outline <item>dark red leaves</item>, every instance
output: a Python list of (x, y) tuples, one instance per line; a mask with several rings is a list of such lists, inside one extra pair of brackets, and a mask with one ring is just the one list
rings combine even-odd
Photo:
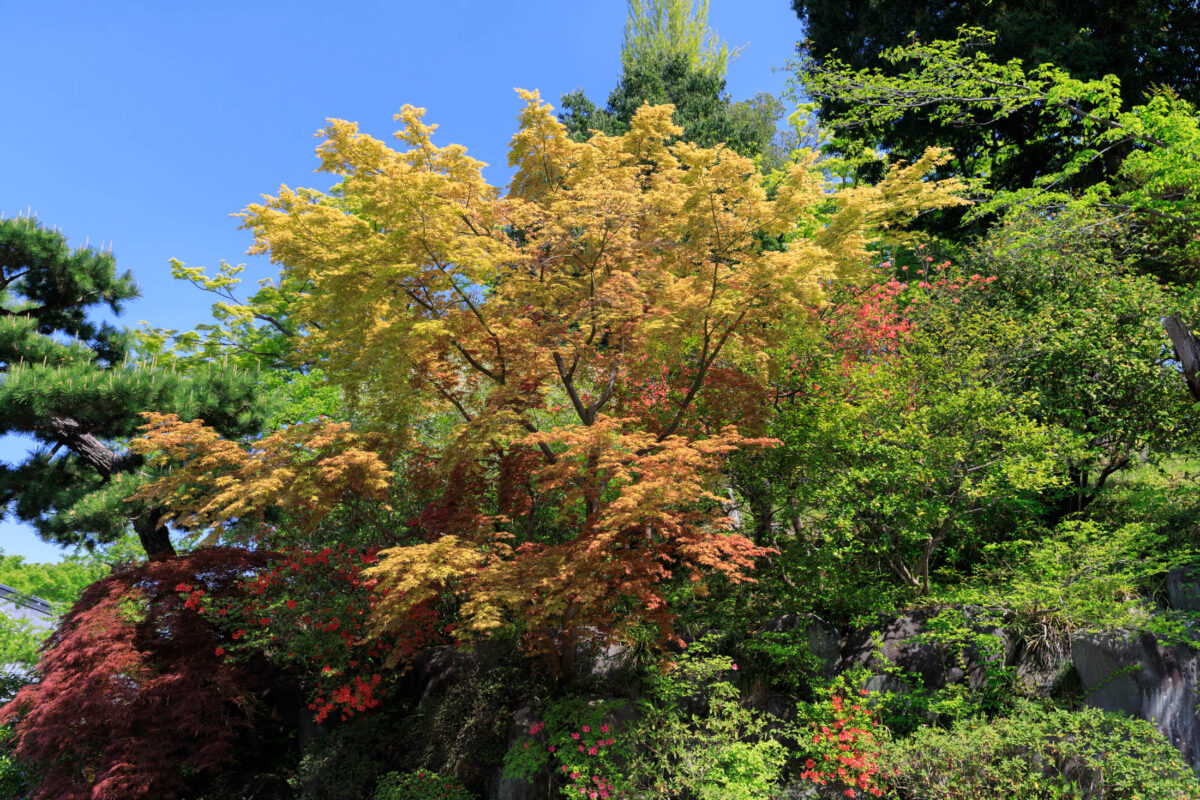
[(15, 721), (19, 755), (39, 766), (43, 777), (33, 797), (57, 800), (103, 800), (136, 797), (172, 798), (185, 787), (184, 774), (214, 770), (226, 762), (246, 719), (240, 705), (248, 693), (247, 676), (222, 656), (221, 639), (204, 615), (197, 614), (193, 591), (201, 591), (212, 600), (226, 595), (247, 572), (261, 566), (266, 557), (239, 549), (213, 548), (170, 560), (147, 563), (121, 571), (89, 587), (48, 642), (40, 663), (43, 681), (25, 687), (0, 713), (0, 721)]

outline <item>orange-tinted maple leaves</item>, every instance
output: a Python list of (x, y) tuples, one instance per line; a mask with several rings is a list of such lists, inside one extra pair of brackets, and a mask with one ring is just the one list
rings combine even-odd
[(303, 346), (343, 390), (375, 438), (326, 425), (288, 429), (243, 450), (193, 423), (155, 417), (142, 447), (182, 464), (153, 490), (184, 525), (203, 527), (279, 505), (305, 523), (328, 511), (347, 490), (381, 495), (389, 479), (439, 489), (412, 522), (413, 543), (384, 551), (368, 575), (390, 592), (371, 617), (375, 632), (394, 631), (416, 605), (445, 597), (458, 601), (460, 636), (485, 635), (501, 626), (516, 627), (533, 644), (569, 662), (578, 636), (615, 637), (631, 626), (652, 625), (667, 639), (671, 634), (665, 587), (678, 577), (698, 581), (713, 572), (741, 581), (763, 551), (733, 528), (719, 492), (723, 459), (736, 449), (770, 444), (752, 435), (763, 424), (771, 368), (769, 354), (822, 296), (822, 284), (863, 267), (869, 242), (918, 210), (958, 203), (951, 186), (924, 179), (941, 157), (932, 151), (916, 164), (895, 169), (881, 183), (829, 195), (810, 159), (799, 159), (769, 198), (752, 162), (722, 147), (704, 148), (678, 141), (669, 106), (642, 108), (625, 135), (574, 142), (535, 93), (522, 93), (526, 101), (508, 159), (516, 171), (506, 196), (483, 180), (481, 166), (459, 146), (435, 147), (421, 110), (405, 106), (398, 152), (342, 121), (331, 121), (319, 150), (323, 170), (340, 178), (337, 193), (287, 188), (246, 210), (245, 225), (288, 278), (311, 288), (295, 312), (311, 332)]

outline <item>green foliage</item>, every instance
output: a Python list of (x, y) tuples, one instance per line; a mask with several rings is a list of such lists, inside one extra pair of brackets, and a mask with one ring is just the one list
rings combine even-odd
[(0, 671), (0, 700), (11, 699), (22, 686), (29, 682), (35, 673), (39, 649), (50, 632), (44, 627), (40, 627), (28, 621), (14, 618), (0, 613), (0, 664), (4, 665)]
[(778, 122), (784, 115), (783, 105), (769, 94), (759, 93), (749, 100), (734, 103), (725, 92), (725, 72), (729, 60), (736, 57), (707, 25), (708, 0), (630, 0), (622, 56), (622, 74), (605, 107), (600, 109), (579, 89), (562, 97), (559, 117), (575, 141), (586, 141), (595, 131), (609, 135), (626, 134), (637, 110), (646, 104), (673, 104), (674, 122), (683, 128), (681, 139), (708, 147), (724, 144), (743, 156), (763, 156), (762, 172), (766, 174), (786, 161), (789, 148), (775, 143)]
[(781, 549), (781, 562), (796, 575), (821, 576), (823, 597), (839, 614), (869, 612), (871, 605), (852, 606), (856, 592), (865, 591), (864, 602), (888, 602), (878, 591), (880, 572), (890, 573), (907, 592), (928, 594), (940, 568), (946, 581), (975, 567), (986, 544), (1007, 538), (1014, 522), (1039, 516), (1042, 493), (1060, 483), (1061, 456), (1077, 448), (1070, 432), (1035, 420), (1036, 397), (1023, 390), (1012, 354), (1024, 346), (1029, 333), (1005, 313), (987, 308), (983, 280), (944, 278), (914, 276), (909, 283), (892, 282), (843, 295), (824, 322), (823, 341), (801, 343), (782, 385), (771, 432), (783, 443), (777, 450), (747, 464), (738, 487), (753, 498), (756, 481), (767, 480), (774, 496), (753, 510), (759, 522), (768, 514), (789, 527), (793, 535), (770, 542)]
[(704, 800), (747, 800), (771, 795), (779, 783), (786, 758), (786, 749), (770, 732), (775, 721), (769, 714), (754, 711), (741, 704), (740, 691), (731, 681), (739, 667), (731, 658), (711, 652), (712, 640), (704, 639), (693, 643), (669, 671), (653, 675), (644, 701), (639, 705), (640, 719), (631, 737), (640, 745), (625, 774), (642, 798), (698, 797)]
[(294, 308), (305, 288), (281, 275), (277, 282), (266, 278), (259, 283), (259, 289), (247, 298), (240, 298), (236, 293), (244, 265), (234, 266), (222, 260), (215, 275), (209, 275), (203, 267), (188, 267), (180, 261), (171, 259), (171, 275), (217, 297), (212, 307), (213, 322), (199, 325), (191, 331), (151, 327), (145, 323), (133, 336), (138, 350), (144, 359), (171, 364), (185, 372), (204, 366), (213, 361), (232, 362), (245, 368), (268, 366), (285, 374), (298, 364), (296, 346), (305, 329), (292, 317)]
[(506, 774), (532, 780), (549, 773), (558, 783), (563, 797), (572, 798), (594, 792), (604, 800), (628, 788), (621, 777), (625, 766), (632, 757), (638, 741), (636, 730), (616, 721), (626, 704), (618, 701), (588, 700), (569, 696), (548, 704), (542, 719), (529, 726), (528, 734), (515, 743), (506, 755), (504, 765)]
[(32, 524), (43, 538), (64, 544), (93, 546), (117, 540), (132, 523), (147, 553), (164, 556), (173, 552), (161, 509), (125, 501), (148, 478), (141, 457), (124, 450), (123, 441), (134, 435), (141, 422), (140, 413), (147, 410), (173, 411), (189, 418), (202, 418), (228, 433), (241, 436), (259, 425), (263, 403), (254, 372), (208, 363), (186, 377), (148, 363), (130, 362), (129, 335), (87, 319), (94, 307), (102, 305), (117, 314), (123, 302), (137, 295), (131, 274), (117, 274), (113, 257), (89, 247), (70, 249), (61, 233), (45, 229), (33, 218), (0, 221), (0, 397), (0, 434), (25, 434), (40, 444), (19, 466), (0, 465), (0, 502), (19, 519)]
[(1152, 630), (1160, 636), (1178, 641), (1187, 639), (1180, 620), (1154, 610), (1146, 597), (1160, 587), (1163, 573), (1169, 568), (1196, 560), (1196, 550), (1167, 547), (1168, 535), (1141, 523), (1110, 526), (1093, 521), (1067, 521), (1044, 538), (1008, 543), (1005, 558), (1013, 566), (995, 576), (996, 582), (982, 587), (961, 587), (949, 595), (955, 599), (1003, 606), (1013, 611), (1032, 630), (1040, 631), (1043, 637), (1054, 633), (1061, 637), (1077, 630), (1106, 631), (1131, 628)]
[[(995, 715), (1006, 711), (1012, 702), (1015, 670), (1006, 663), (1005, 643), (999, 634), (1004, 622), (999, 614), (980, 607), (944, 607), (926, 620), (923, 629), (911, 639), (912, 646), (930, 649), (941, 657), (940, 670), (948, 679), (942, 687), (925, 687), (920, 674), (915, 674), (888, 660), (877, 652), (874, 657), (876, 671), (894, 679), (904, 688), (880, 693), (877, 698), (880, 719), (895, 733), (905, 734), (928, 724), (948, 724), (956, 720)], [(962, 676), (960, 680), (949, 680), (955, 673)]]
[(1089, 708), (1073, 712), (1023, 703), (1010, 716), (989, 722), (981, 719), (960, 721), (948, 730), (925, 726), (906, 739), (898, 740), (885, 753), (888, 765), (896, 771), (892, 781), (903, 796), (934, 800), (990, 800), (997, 797), (1032, 798), (1069, 798), (1073, 800), (1133, 800), (1137, 799), (1178, 800), (1197, 797), (1200, 785), (1179, 754), (1150, 723)]
[(798, 757), (803, 759), (804, 769), (799, 776), (801, 780), (833, 788), (848, 797), (853, 797), (860, 791), (879, 797), (884, 791), (879, 785), (881, 769), (886, 765), (880, 756), (888, 741), (888, 729), (879, 722), (879, 706), (885, 699), (863, 687), (865, 674), (852, 671), (837, 676), (824, 693), (813, 702), (799, 705), (797, 718), (793, 724), (798, 742)]
[(644, 103), (675, 105), (674, 121), (683, 128), (681, 139), (709, 147), (725, 144), (738, 153), (749, 156), (767, 155), (770, 167), (782, 157), (771, 148), (778, 120), (783, 116), (783, 105), (770, 95), (760, 94), (749, 100), (734, 103), (725, 92), (725, 79), (719, 75), (694, 67), (683, 54), (653, 54), (627, 63), (617, 86), (609, 96), (606, 108), (600, 110), (579, 89), (562, 97), (560, 118), (576, 141), (586, 141), (594, 130), (611, 136), (626, 133), (636, 112)]
[(622, 52), (622, 62), (626, 67), (635, 62), (659, 56), (684, 55), (690, 66), (723, 78), (730, 60), (737, 57), (737, 50), (730, 54), (728, 47), (707, 25), (708, 0), (628, 0), (629, 10), (626, 22)]
[[(970, 212), (975, 219), (1016, 209), (1061, 210), (1100, 209), (1134, 227), (1132, 241), (1151, 270), (1187, 276), (1200, 258), (1200, 220), (1195, 213), (1200, 204), (1200, 123), (1194, 105), (1169, 88), (1158, 88), (1132, 106), (1122, 100), (1120, 79), (1110, 74), (1081, 80), (1055, 64), (1024, 65), (1020, 60), (998, 61), (989, 54), (996, 36), (977, 28), (963, 27), (955, 38), (896, 46), (880, 55), (891, 67), (854, 68), (832, 57), (797, 64), (800, 91), (839, 108), (830, 124), (847, 129), (889, 130), (908, 114), (921, 112), (935, 125), (992, 130), (1019, 115), (1026, 136), (1012, 140), (997, 135), (981, 159), (963, 142), (957, 144), (957, 166), (980, 192), (991, 194)], [(1054, 153), (1032, 163), (1028, 160), (1037, 140), (1052, 141)], [(1012, 162), (1020, 162), (1019, 177), (1011, 175)], [(933, 143), (925, 135), (920, 148)]]
[[(793, 7), (805, 23), (806, 74), (820, 73), (839, 58), (855, 71), (873, 69), (881, 79), (895, 79), (913, 64), (909, 61), (886, 62), (881, 55), (916, 41), (954, 40), (965, 26), (997, 32), (986, 51), (995, 65), (1019, 65), (1030, 71), (1049, 63), (1086, 82), (1112, 75), (1122, 94), (1122, 111), (1146, 101), (1164, 86), (1194, 104), (1200, 100), (1200, 86), (1195, 79), (1200, 63), (1192, 43), (1200, 29), (1200, 10), (1191, 0), (1114, 0), (1100, 4), (1073, 3), (1066, 0), (937, 4), (903, 1), (890, 3), (884, 15), (869, 3), (845, 3), (834, 0), (793, 0)], [(1031, 186), (1038, 177), (1058, 172), (1075, 157), (1086, 138), (1083, 124), (1074, 121), (1064, 126), (1031, 94), (1031, 104), (998, 118), (983, 99), (992, 93), (970, 94), (978, 84), (976, 74), (965, 74), (965, 80), (930, 81), (928, 86), (936, 95), (982, 100), (961, 118), (940, 116), (938, 104), (887, 103), (906, 106), (899, 120), (840, 130), (834, 146), (847, 154), (875, 146), (895, 157), (913, 159), (932, 143), (951, 148), (957, 156), (951, 168), (960, 176), (986, 178), (993, 187), (1012, 190)], [(1119, 145), (1104, 154), (1103, 163), (1094, 163), (1083, 183), (1109, 179), (1129, 146)], [(864, 110), (847, 98), (829, 97), (820, 104), (822, 122), (827, 124), (845, 114)], [(958, 238), (964, 233), (942, 225), (942, 233)]]
[(764, 677), (771, 689), (797, 695), (810, 691), (816, 683), (823, 665), (809, 645), (807, 630), (803, 626), (784, 631), (764, 631), (749, 635), (738, 643), (738, 650), (743, 654), (740, 664), (748, 673)]
[(504, 760), (507, 774), (531, 779), (548, 772), (567, 799), (583, 794), (604, 800), (610, 797), (671, 798), (683, 796), (714, 800), (747, 800), (766, 796), (777, 788), (786, 758), (786, 749), (770, 732), (780, 721), (742, 705), (740, 691), (730, 680), (739, 669), (730, 657), (713, 653), (713, 637), (692, 643), (685, 654), (664, 670), (647, 673), (647, 685), (632, 714), (628, 703), (567, 697), (548, 705), (542, 719), (531, 726), (528, 735), (517, 741)]
[(1179, 309), (1188, 317), (1196, 313), (1194, 299), (1130, 268), (1137, 255), (1120, 256), (1130, 227), (1094, 210), (1064, 211), (1050, 219), (1034, 214), (1011, 215), (964, 257), (971, 268), (996, 275), (991, 306), (1006, 313), (1025, 334), (1025, 343), (1015, 355), (1014, 367), (1035, 398), (1032, 415), (1041, 422), (1072, 431), (1081, 437), (1085, 450), (1061, 461), (1069, 485), (1056, 504), (1061, 513), (1085, 509), (1102, 491), (1109, 477), (1140, 460), (1152, 461), (1195, 440), (1199, 420), (1159, 320)]
[(1089, 516), (1116, 525), (1135, 523), (1145, 524), (1167, 535), (1169, 548), (1196, 541), (1200, 516), (1200, 495), (1193, 489), (1200, 474), (1200, 460), (1185, 449), (1164, 457), (1154, 463), (1136, 464), (1112, 477), (1107, 491), (1089, 508)]
[(14, 752), (16, 742), (11, 725), (0, 726), (0, 797), (4, 800), (16, 800), (28, 797), (35, 781), (29, 765), (21, 761)]
[(474, 800), (474, 796), (469, 792), (454, 778), (442, 776), (434, 772), (418, 771), (407, 773), (390, 773), (381, 778), (375, 790), (374, 800)]
[[(84, 554), (73, 554), (56, 563), (39, 563), (27, 561), (23, 556), (0, 553), (0, 584), (5, 584), (24, 594), (35, 596), (47, 601), (61, 610), (74, 603), (85, 588), (108, 573), (112, 565), (126, 559), (118, 559), (111, 546), (100, 551)], [(128, 536), (123, 543), (127, 546), (137, 546)]]

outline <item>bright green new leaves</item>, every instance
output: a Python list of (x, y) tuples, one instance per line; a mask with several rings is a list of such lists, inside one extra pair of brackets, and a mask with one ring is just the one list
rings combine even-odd
[(703, 70), (717, 77), (723, 77), (730, 60), (737, 57), (738, 49), (731, 54), (728, 47), (707, 25), (708, 0), (629, 0), (629, 14), (626, 22), (622, 52), (622, 61), (627, 67), (635, 61), (665, 56), (683, 55), (691, 67)]
[(295, 348), (297, 339), (304, 333), (291, 317), (291, 307), (305, 288), (290, 281), (275, 282), (269, 279), (260, 281), (260, 288), (248, 298), (242, 299), (235, 294), (244, 265), (234, 266), (222, 260), (216, 276), (209, 276), (203, 267), (188, 267), (174, 258), (171, 262), (172, 276), (219, 297), (212, 307), (214, 323), (200, 325), (191, 331), (157, 328), (145, 325), (134, 334), (140, 354), (148, 360), (174, 364), (181, 369), (189, 370), (216, 360), (226, 362), (232, 358), (235, 364), (249, 368), (267, 365), (277, 368), (296, 367)]
[[(1016, 208), (1057, 209), (1065, 207), (1102, 209), (1117, 217), (1127, 216), (1158, 233), (1145, 249), (1151, 259), (1195, 264), (1200, 257), (1200, 124), (1195, 107), (1165, 88), (1151, 95), (1144, 104), (1123, 110), (1120, 86), (1112, 75), (1096, 80), (1078, 80), (1054, 64), (1027, 65), (1015, 59), (1001, 65), (987, 55), (995, 35), (965, 27), (954, 41), (918, 42), (886, 51), (883, 59), (894, 65), (912, 65), (899, 75), (876, 68), (855, 71), (834, 59), (800, 64), (796, 80), (803, 92), (816, 98), (840, 102), (835, 127), (885, 129), (911, 111), (920, 110), (934, 123), (959, 126), (993, 126), (1018, 113), (1036, 115), (1043, 126), (1076, 143), (1063, 163), (1049, 165), (1029, 184), (998, 191), (971, 211), (975, 218)], [(990, 175), (977, 171), (976, 190), (989, 192)], [(1015, 153), (1026, 143), (1014, 140), (1004, 145)], [(1002, 151), (993, 157), (997, 165), (1007, 158)]]

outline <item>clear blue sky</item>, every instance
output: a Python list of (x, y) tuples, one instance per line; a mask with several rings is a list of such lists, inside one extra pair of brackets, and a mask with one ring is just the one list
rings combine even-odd
[[(274, 273), (266, 260), (244, 256), (251, 239), (229, 215), (281, 185), (328, 187), (326, 176), (314, 176), (313, 134), (329, 116), (353, 120), (381, 139), (394, 131), (392, 116), (405, 102), (429, 109), (425, 120), (440, 125), (435, 141), (464, 143), (474, 156), (494, 165), (484, 173), (495, 184), (507, 180), (506, 152), (520, 104), (512, 88), (538, 89), (550, 103), (579, 86), (601, 104), (617, 81), (626, 0), (521, 0), (500, 4), (476, 0), (325, 2), (22, 2), (0, 0), (4, 44), (0, 51), (4, 122), (0, 127), (0, 212), (9, 217), (31, 209), (44, 223), (61, 228), (73, 244), (111, 242), (120, 268), (133, 270), (144, 296), (129, 305), (121, 321), (132, 326), (143, 320), (160, 327), (188, 328), (208, 318), (209, 297), (169, 277), (168, 258), (213, 267), (222, 259), (247, 263), (247, 284)], [(728, 92), (737, 100), (764, 91), (779, 95), (787, 74), (771, 71), (788, 61), (802, 32), (788, 0), (710, 0), (710, 24), (732, 46), (747, 45), (728, 71)], [(56, 560), (60, 553), (19, 524), (0, 521), (0, 549), (36, 560)], [(28, 441), (0, 440), (0, 459), (15, 460), (29, 447)]]

